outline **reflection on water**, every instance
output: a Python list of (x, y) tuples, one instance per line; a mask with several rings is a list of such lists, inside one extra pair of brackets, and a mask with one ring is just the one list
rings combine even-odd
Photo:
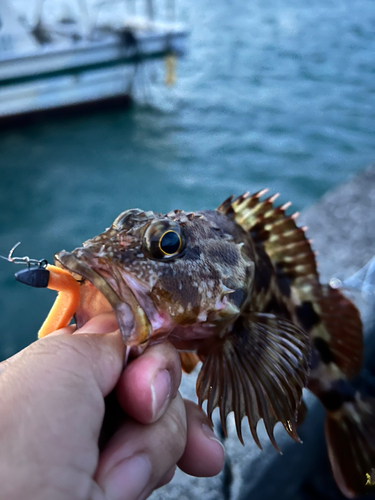
[[(238, 0), (185, 0), (181, 10), (189, 13), (192, 32), (188, 57), (178, 65), (178, 83), (172, 90), (164, 88), (161, 64), (146, 67), (140, 72), (137, 90), (141, 102), (130, 109), (57, 121), (51, 120), (29, 128), (0, 132), (0, 253), (5, 255), (18, 240), (23, 241), (18, 254), (51, 260), (55, 251), (72, 248), (107, 227), (120, 211), (132, 207), (165, 211), (176, 208), (194, 209), (215, 207), (230, 194), (267, 187), (282, 193), (281, 201), (292, 200), (297, 210), (309, 205), (327, 190), (365, 166), (375, 158), (375, 73), (373, 59), (375, 51), (375, 11), (372, 0), (315, 0), (303, 3), (292, 0), (255, 0), (249, 3)], [(53, 299), (53, 292), (28, 288), (16, 283), (12, 274), (16, 269), (6, 262), (0, 262), (0, 313), (2, 318), (1, 357), (7, 356), (32, 340)], [(27, 4), (26, 0), (14, 0), (18, 8)]]

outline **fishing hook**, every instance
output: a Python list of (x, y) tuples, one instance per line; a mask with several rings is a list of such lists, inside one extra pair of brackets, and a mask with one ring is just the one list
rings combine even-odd
[(17, 242), (11, 249), (9, 253), (8, 257), (3, 257), (5, 256), (0, 255), (0, 259), (1, 258), (15, 264), (22, 264), (27, 266), (27, 268), (30, 268), (30, 266), (37, 266), (40, 268), (44, 269), (48, 265), (48, 261), (45, 259), (38, 260), (36, 259), (32, 259), (27, 256), (21, 257), (14, 257), (13, 254), (16, 249), (21, 243), (22, 242)]

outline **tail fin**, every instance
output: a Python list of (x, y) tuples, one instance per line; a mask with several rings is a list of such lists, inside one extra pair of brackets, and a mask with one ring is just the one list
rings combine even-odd
[(353, 402), (345, 402), (340, 409), (334, 412), (328, 412), (325, 427), (325, 432), (329, 457), (336, 482), (343, 494), (349, 498), (353, 498), (358, 495), (368, 493), (375, 494), (375, 398), (365, 398), (361, 399), (358, 392)]

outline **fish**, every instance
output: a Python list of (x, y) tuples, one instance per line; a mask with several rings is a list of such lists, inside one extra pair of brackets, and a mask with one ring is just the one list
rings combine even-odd
[(99, 313), (114, 310), (124, 343), (138, 356), (150, 345), (168, 339), (180, 352), (182, 368), (189, 373), (201, 362), (196, 387), (199, 404), (207, 403), (207, 413), (210, 419), (215, 408), (219, 408), (221, 427), (227, 436), (226, 418), (233, 411), (238, 439), (243, 443), (241, 428), (243, 417), (247, 418), (253, 439), (261, 449), (256, 427), (261, 418), (273, 446), (279, 451), (273, 431), (279, 421), (290, 437), (299, 442), (297, 428), (299, 417), (303, 412), (302, 392), (305, 387), (315, 394), (326, 410), (325, 432), (329, 458), (336, 483), (344, 495), (351, 498), (368, 491), (369, 479), (375, 467), (375, 398), (360, 392), (351, 382), (360, 373), (363, 356), (362, 320), (356, 306), (338, 290), (320, 283), (315, 254), (304, 228), (297, 225), (297, 214), (287, 215), (290, 204), (276, 205), (277, 195), (269, 196), (263, 191), (226, 199), (216, 210), (189, 212), (177, 210), (162, 214), (136, 209), (129, 209), (118, 215), (110, 227), (70, 252), (63, 250), (55, 255), (55, 265), (69, 271), (80, 284), (80, 301), (75, 313), (77, 328)]

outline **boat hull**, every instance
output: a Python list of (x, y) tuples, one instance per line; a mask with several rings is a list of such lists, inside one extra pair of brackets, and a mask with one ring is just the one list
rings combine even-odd
[(19, 23), (8, 5), (4, 2), (0, 10), (5, 20), (8, 20), (8, 32), (0, 32), (3, 41), (9, 39), (12, 43), (3, 44), (6, 50), (0, 51), (0, 120), (24, 114), (38, 113), (65, 107), (71, 107), (104, 101), (121, 99), (131, 94), (135, 74), (138, 66), (152, 59), (161, 59), (170, 54), (183, 55), (186, 49), (185, 45), (188, 32), (181, 24), (130, 20), (120, 28), (96, 27), (89, 37), (59, 37), (51, 43), (37, 44)]

